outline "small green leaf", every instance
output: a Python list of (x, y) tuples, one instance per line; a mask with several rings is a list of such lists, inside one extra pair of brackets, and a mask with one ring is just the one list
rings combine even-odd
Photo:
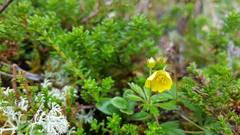
[(131, 116), (130, 119), (140, 121), (147, 119), (149, 114), (146, 112), (143, 111), (136, 113)]
[(183, 130), (179, 128), (179, 123), (176, 121), (168, 121), (170, 122), (166, 122), (160, 125), (161, 126), (163, 130), (166, 135), (185, 135)]
[(166, 92), (167, 93), (161, 93), (151, 96), (150, 100), (154, 103), (162, 102), (165, 101), (170, 100), (175, 98), (170, 94)]
[(144, 99), (146, 99), (145, 93), (144, 92), (141, 87), (140, 87), (137, 85), (133, 83), (129, 83), (129, 85), (134, 92), (135, 92)]
[(7, 46), (5, 45), (0, 44), (0, 52), (3, 51), (5, 51), (7, 48)]
[(174, 110), (178, 107), (176, 105), (176, 101), (174, 100), (171, 101), (157, 104), (160, 106), (160, 107), (166, 110)]
[(123, 109), (127, 109), (128, 105), (128, 104), (127, 100), (121, 97), (114, 97), (111, 101), (112, 105), (116, 107), (116, 108)]
[(106, 99), (96, 104), (97, 109), (106, 114), (111, 115), (114, 113), (117, 113), (115, 114), (119, 113), (118, 109), (114, 107), (111, 103), (111, 100), (110, 99)]
[(127, 109), (120, 109), (121, 112), (127, 114), (128, 115), (132, 115), (134, 113), (134, 109), (136, 104), (136, 102), (132, 101), (128, 101), (128, 105)]
[(144, 88), (144, 92), (146, 96), (147, 99), (149, 99), (152, 93), (150, 89)]
[(159, 111), (157, 107), (153, 105), (152, 104), (149, 108), (151, 114), (155, 116), (156, 118), (159, 114)]
[(124, 97), (128, 99), (128, 100), (135, 101), (142, 101), (144, 100), (140, 97), (134, 94), (135, 93), (131, 90), (129, 89), (124, 92)]
[(131, 115), (135, 112), (134, 111), (129, 109), (120, 109), (121, 112), (126, 114)]

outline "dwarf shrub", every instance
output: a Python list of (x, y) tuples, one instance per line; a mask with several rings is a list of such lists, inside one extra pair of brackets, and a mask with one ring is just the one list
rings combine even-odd
[[(236, 0), (229, 1), (225, 0), (214, 1), (192, 0), (182, 1), (134, 0), (130, 1), (124, 0), (39, 0), (18, 0), (14, 1), (0, 0), (0, 29), (0, 134), (59, 135), (63, 134), (74, 135), (102, 134), (119, 135), (125, 134), (130, 135), (144, 134), (149, 135), (183, 135), (187, 134), (220, 135), (238, 135), (240, 131), (240, 83), (239, 74), (240, 65), (239, 30), (240, 14), (237, 8), (240, 3)], [(5, 9), (1, 9), (5, 4), (10, 4)]]

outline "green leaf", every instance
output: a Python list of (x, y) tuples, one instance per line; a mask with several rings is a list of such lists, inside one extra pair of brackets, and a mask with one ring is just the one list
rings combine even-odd
[(118, 109), (111, 104), (111, 100), (110, 99), (106, 99), (102, 101), (100, 101), (100, 102), (96, 104), (97, 109), (106, 114), (111, 115), (115, 113), (118, 114), (119, 113)]
[(165, 134), (166, 135), (185, 135), (183, 130), (179, 128), (179, 123), (176, 121), (168, 121), (170, 122), (166, 122), (160, 125), (162, 128)]
[(134, 101), (142, 101), (144, 100), (140, 97), (134, 94), (135, 93), (131, 90), (129, 89), (125, 91), (123, 95), (125, 95), (123, 96), (129, 100)]
[(134, 113), (134, 109), (136, 104), (136, 102), (132, 101), (128, 101), (128, 105), (127, 109), (120, 109), (121, 112), (127, 114), (128, 115), (132, 115)]
[(167, 93), (161, 93), (151, 96), (150, 100), (154, 103), (156, 103), (166, 101), (173, 99), (175, 98), (171, 95), (172, 94), (165, 92)]
[(174, 110), (178, 107), (176, 105), (176, 101), (174, 100), (171, 101), (157, 104), (160, 106), (160, 107), (166, 110)]
[(2, 44), (0, 44), (0, 52), (3, 51), (5, 51), (7, 48), (7, 46)]
[(149, 99), (152, 93), (150, 89), (144, 88), (144, 92), (146, 96), (147, 99)]
[(116, 108), (123, 109), (127, 109), (128, 105), (128, 104), (127, 100), (121, 97), (114, 97), (111, 101), (112, 105), (116, 107)]
[(126, 114), (131, 115), (135, 112), (134, 111), (129, 109), (120, 109), (121, 112)]
[(152, 104), (149, 108), (151, 114), (155, 116), (156, 118), (159, 114), (159, 111), (157, 107), (153, 105)]
[(147, 119), (149, 114), (146, 112), (142, 111), (137, 113), (136, 113), (131, 116), (130, 119), (138, 121), (146, 120)]
[(144, 92), (141, 87), (140, 87), (137, 85), (133, 83), (129, 83), (129, 85), (134, 92), (135, 92), (144, 99), (146, 99), (145, 93)]

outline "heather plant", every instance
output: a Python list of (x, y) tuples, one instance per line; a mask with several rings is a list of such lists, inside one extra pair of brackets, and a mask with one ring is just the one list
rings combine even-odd
[(213, 135), (238, 135), (240, 131), (240, 85), (239, 72), (240, 62), (239, 31), (240, 14), (238, 9), (239, 1), (235, 0), (230, 1), (226, 0), (213, 1), (195, 0), (171, 0), (167, 1), (149, 0), (58, 0), (0, 0), (0, 130), (0, 134), (53, 135), (77, 135), (100, 134), (120, 135), (124, 134), (131, 135), (145, 134), (150, 135), (186, 135), (190, 134)]

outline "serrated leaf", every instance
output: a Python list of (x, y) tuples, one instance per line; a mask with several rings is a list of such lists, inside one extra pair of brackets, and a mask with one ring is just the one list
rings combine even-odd
[(130, 119), (140, 121), (147, 119), (149, 114), (146, 112), (143, 111), (136, 113), (131, 116)]
[(144, 100), (140, 97), (134, 94), (135, 93), (131, 90), (126, 90), (124, 93), (124, 97), (128, 99), (128, 100), (135, 101), (141, 101)]
[(129, 83), (129, 85), (134, 92), (138, 94), (138, 95), (144, 99), (146, 98), (146, 97), (142, 89), (142, 88), (137, 85), (133, 83)]
[(128, 104), (127, 100), (121, 97), (114, 97), (111, 101), (112, 105), (117, 108), (122, 109), (127, 109), (128, 105)]

